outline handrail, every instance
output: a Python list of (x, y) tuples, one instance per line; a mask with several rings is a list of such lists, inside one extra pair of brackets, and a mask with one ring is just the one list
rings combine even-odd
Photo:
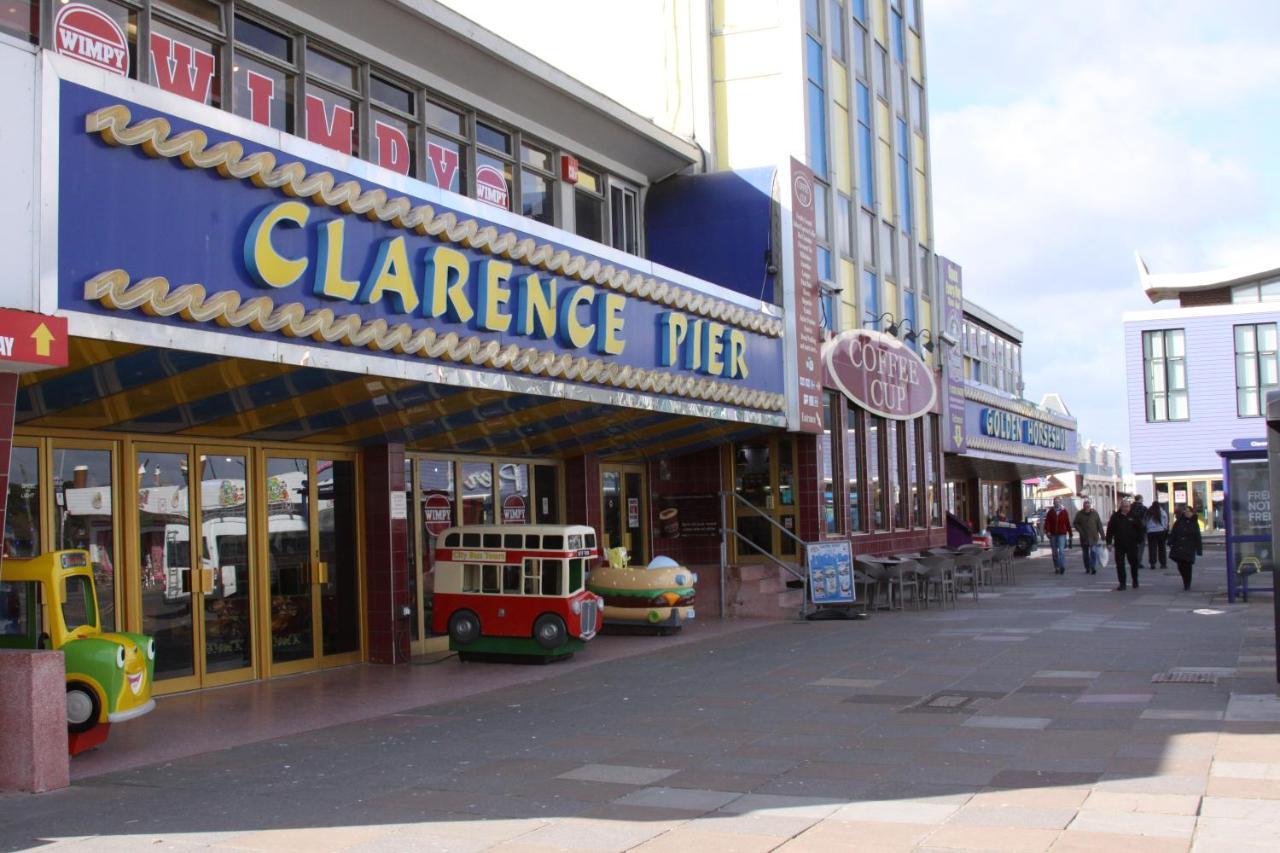
[[(720, 559), (720, 607), (721, 619), (725, 614), (725, 575), (728, 564), (728, 535), (731, 534), (796, 579), (802, 582), (807, 580), (804, 572), (781, 560), (758, 545), (736, 529), (728, 525), (725, 497), (729, 497), (746, 507), (792, 540), (799, 546), (798, 554), (802, 559), (807, 553), (808, 544), (734, 491), (720, 491), (721, 534)], [(807, 613), (809, 601), (807, 584), (805, 584), (800, 611), (802, 619)]]
[(808, 543), (801, 539), (770, 516), (751, 503), (734, 491), (723, 491), (720, 496), (729, 496), (762, 518), (786, 536), (803, 548), (808, 548)]

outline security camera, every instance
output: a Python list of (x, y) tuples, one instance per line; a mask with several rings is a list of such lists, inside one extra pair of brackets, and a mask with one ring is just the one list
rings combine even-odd
[(955, 346), (959, 344), (959, 340), (947, 331), (943, 331), (940, 335), (940, 339), (945, 343), (951, 346)]

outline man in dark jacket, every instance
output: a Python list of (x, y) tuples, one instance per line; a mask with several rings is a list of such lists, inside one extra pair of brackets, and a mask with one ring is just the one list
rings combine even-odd
[(1140, 528), (1145, 528), (1145, 522), (1138, 519), (1131, 512), (1131, 501), (1124, 499), (1108, 521), (1105, 538), (1108, 546), (1114, 546), (1115, 564), (1118, 583), (1116, 591), (1122, 591), (1126, 589), (1125, 565), (1128, 561), (1133, 588), (1138, 588), (1139, 551), (1141, 541)]
[(1138, 529), (1138, 559), (1136, 564), (1138, 568), (1143, 568), (1142, 561), (1142, 556), (1146, 546), (1146, 523), (1147, 508), (1140, 494), (1134, 496), (1129, 514)]

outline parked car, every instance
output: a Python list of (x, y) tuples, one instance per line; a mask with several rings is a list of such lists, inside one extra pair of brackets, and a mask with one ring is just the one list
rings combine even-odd
[(1037, 540), (1037, 534), (1033, 525), (1025, 521), (1020, 523), (1004, 522), (991, 522), (988, 527), (988, 532), (992, 537), (993, 545), (1013, 545), (1015, 556), (1028, 556), (1035, 545)]

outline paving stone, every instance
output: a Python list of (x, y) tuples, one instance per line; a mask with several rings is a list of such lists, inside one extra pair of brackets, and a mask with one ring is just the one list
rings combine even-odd
[(831, 817), (836, 821), (871, 822), (884, 822), (898, 824), (914, 824), (939, 825), (943, 823), (959, 810), (961, 804), (913, 801), (882, 800), (852, 803), (842, 806)]
[(1236, 762), (1214, 761), (1209, 775), (1216, 777), (1240, 779), (1280, 780), (1280, 763)]
[(1051, 849), (1053, 853), (1186, 853), (1190, 848), (1190, 840), (1159, 837), (1125, 835), (1068, 830), (1061, 835)]
[(1273, 800), (1211, 796), (1204, 796), (1201, 802), (1200, 816), (1205, 817), (1271, 821), (1280, 825), (1280, 804)]
[(851, 678), (825, 677), (811, 683), (813, 686), (826, 687), (859, 688), (875, 688), (883, 683), (883, 679), (863, 678)]
[(1139, 813), (1135, 812), (1114, 812), (1098, 810), (1081, 810), (1068, 828), (1074, 831), (1119, 834), (1134, 836), (1149, 836), (1190, 839), (1195, 828), (1195, 816)]
[(496, 851), (508, 851), (547, 848), (559, 850), (622, 851), (629, 850), (654, 837), (673, 830), (673, 825), (663, 822), (596, 820), (575, 818), (554, 822), (509, 842), (505, 842), (490, 848)]
[(927, 837), (920, 850), (955, 849), (994, 851), (1016, 851), (1020, 853), (1049, 850), (1060, 834), (1056, 830), (978, 826), (961, 826), (945, 825)]
[(740, 792), (730, 792), (706, 790), (651, 787), (635, 791), (618, 798), (614, 802), (629, 805), (682, 809), (699, 813), (713, 811), (742, 796)]
[(1265, 779), (1261, 780), (1254, 779), (1220, 778), (1215, 777), (1208, 780), (1206, 794), (1211, 796), (1250, 799), (1280, 800), (1280, 780)]
[(555, 778), (569, 780), (636, 785), (650, 785), (674, 774), (676, 770), (619, 765), (589, 764), (561, 774)]
[(932, 831), (933, 827), (921, 824), (874, 821), (845, 821), (827, 820), (816, 825), (778, 848), (787, 853), (843, 853), (847, 851), (872, 851), (890, 853), (915, 850), (918, 844)]
[(1066, 809), (1077, 810), (1090, 794), (1090, 789), (1086, 787), (1030, 787), (1028, 788), (986, 790), (974, 795), (967, 803), (972, 806), (990, 809), (1011, 807), (1033, 809)]
[(1152, 709), (1144, 709), (1140, 715), (1140, 719), (1149, 720), (1208, 721), (1215, 721), (1224, 719), (1224, 712), (1212, 710), (1192, 710)]
[(1047, 728), (1053, 720), (1048, 718), (1028, 717), (1012, 717), (978, 715), (967, 718), (961, 725), (976, 728), (1040, 730)]
[(706, 832), (680, 826), (631, 849), (640, 853), (685, 853), (692, 850), (714, 850), (720, 853), (762, 853), (775, 849), (787, 840), (784, 836), (761, 835), (757, 836), (732, 833)]
[(1132, 793), (1094, 790), (1079, 808), (1083, 810), (1096, 810), (1110, 812), (1136, 812), (1153, 814), (1196, 815), (1200, 807), (1201, 798), (1194, 795), (1156, 794)]

